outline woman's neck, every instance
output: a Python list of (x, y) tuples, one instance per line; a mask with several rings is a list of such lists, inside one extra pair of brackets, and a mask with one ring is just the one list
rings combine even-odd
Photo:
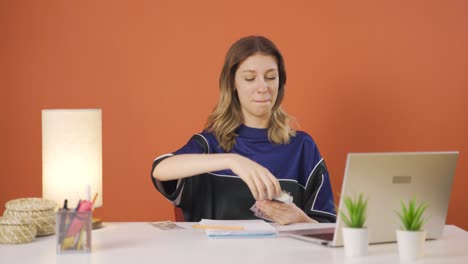
[(244, 117), (244, 125), (248, 127), (261, 129), (268, 128), (269, 123), (269, 119), (261, 118), (251, 118), (253, 117), (248, 118)]

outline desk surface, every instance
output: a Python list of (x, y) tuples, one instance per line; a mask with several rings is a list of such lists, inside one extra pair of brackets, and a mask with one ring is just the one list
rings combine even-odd
[[(160, 230), (147, 223), (138, 223), (106, 223), (104, 228), (92, 232), (92, 254), (78, 254), (56, 255), (55, 248), (56, 239), (55, 235), (37, 238), (32, 243), (16, 245), (0, 245), (0, 263), (91, 263), (95, 264), (106, 263), (112, 264), (121, 263), (184, 263), (234, 263), (238, 264), (253, 263), (341, 263), (345, 262), (374, 263), (399, 263), (399, 258), (396, 243), (373, 245), (369, 246), (369, 255), (361, 258), (345, 258), (343, 248), (330, 248), (287, 237), (265, 238), (208, 239), (202, 231), (193, 229), (165, 230)], [(443, 236), (440, 240), (426, 241), (426, 256), (417, 263), (468, 263), (468, 232), (454, 226), (445, 226)]]

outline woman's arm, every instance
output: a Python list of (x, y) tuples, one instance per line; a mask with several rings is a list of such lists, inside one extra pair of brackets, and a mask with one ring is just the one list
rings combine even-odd
[(210, 172), (229, 169), (239, 176), (248, 186), (253, 196), (256, 200), (273, 199), (273, 197), (280, 194), (281, 188), (276, 177), (271, 174), (267, 169), (255, 162), (238, 154), (226, 153), (228, 154), (184, 154), (173, 156), (162, 161), (157, 165), (153, 171), (153, 177), (160, 181), (166, 181), (179, 179)]
[(204, 173), (228, 169), (228, 165), (229, 154), (182, 154), (180, 155), (176, 155), (165, 159), (156, 166), (153, 172), (153, 177), (161, 181), (166, 181), (180, 179)]

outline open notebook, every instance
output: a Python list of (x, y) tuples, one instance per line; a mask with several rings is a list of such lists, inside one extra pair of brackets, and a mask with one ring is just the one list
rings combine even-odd
[(268, 223), (263, 220), (216, 220), (202, 219), (198, 225), (192, 226), (195, 228), (199, 228), (204, 229), (207, 236), (211, 238), (224, 238), (247, 237), (275, 237), (277, 233), (276, 229), (272, 225)]

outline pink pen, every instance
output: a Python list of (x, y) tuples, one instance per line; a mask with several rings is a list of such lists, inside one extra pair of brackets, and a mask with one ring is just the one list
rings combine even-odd
[(93, 204), (89, 201), (87, 200), (83, 200), (79, 205), (76, 212), (74, 213), (76, 214), (74, 218), (73, 218), (69, 228), (68, 227), (67, 236), (74, 236), (78, 233), (79, 233), (87, 219), (78, 213), (83, 212), (91, 212)]

